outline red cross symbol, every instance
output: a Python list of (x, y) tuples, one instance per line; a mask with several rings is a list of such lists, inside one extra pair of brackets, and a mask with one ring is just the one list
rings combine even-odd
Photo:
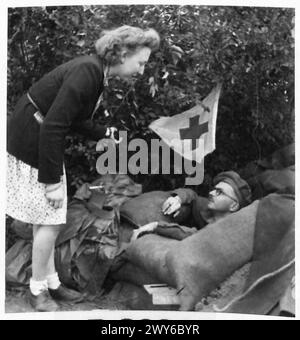
[(197, 148), (199, 143), (199, 139), (204, 133), (208, 132), (208, 122), (202, 123), (204, 124), (199, 124), (199, 116), (194, 116), (189, 119), (189, 126), (188, 128), (180, 129), (179, 131), (181, 140), (185, 140), (188, 139), (192, 141), (192, 150), (196, 149)]

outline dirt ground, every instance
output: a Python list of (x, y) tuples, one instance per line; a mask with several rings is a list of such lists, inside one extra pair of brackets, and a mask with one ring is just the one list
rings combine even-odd
[[(201, 312), (215, 312), (214, 306), (223, 307), (242, 292), (243, 287), (249, 270), (249, 265), (246, 265), (237, 271), (209, 295), (197, 304), (195, 310)], [(123, 300), (119, 295), (119, 300), (117, 300), (110, 294), (99, 297), (89, 297), (80, 303), (74, 304), (68, 304), (66, 303), (60, 304), (60, 311), (91, 311), (96, 309), (115, 310), (128, 310), (128, 303), (122, 302), (129, 299), (139, 299), (139, 294), (131, 295), (126, 295)], [(15, 289), (6, 290), (5, 311), (7, 313), (25, 313), (34, 312), (34, 310), (27, 301), (26, 290), (24, 289), (19, 290)], [(135, 304), (131, 303), (129, 305), (133, 306)], [(149, 310), (149, 304), (147, 308)]]
[(232, 301), (233, 299), (242, 294), (244, 285), (249, 272), (250, 264), (247, 264), (238, 270), (231, 276), (225, 281), (207, 297), (203, 299), (196, 305), (195, 310), (205, 312), (214, 312), (216, 311), (214, 307), (222, 308)]

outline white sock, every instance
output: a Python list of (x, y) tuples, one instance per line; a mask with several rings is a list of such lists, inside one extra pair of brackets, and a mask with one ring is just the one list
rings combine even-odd
[(30, 284), (29, 285), (31, 293), (36, 296), (43, 292), (44, 291), (48, 289), (48, 287), (47, 280), (39, 281), (37, 281), (31, 278), (30, 280)]
[(53, 289), (57, 289), (61, 284), (60, 280), (59, 279), (58, 274), (56, 271), (55, 273), (48, 275), (47, 278), (48, 288)]

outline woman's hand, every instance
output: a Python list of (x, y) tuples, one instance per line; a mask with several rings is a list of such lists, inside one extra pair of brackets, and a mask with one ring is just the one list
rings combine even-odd
[(62, 184), (63, 183), (55, 183), (57, 184), (52, 184), (46, 185), (46, 191), (45, 195), (49, 203), (53, 208), (57, 209), (62, 207), (64, 198), (64, 188)]
[(152, 222), (143, 226), (138, 229), (135, 229), (133, 232), (133, 236), (132, 234), (131, 241), (132, 241), (136, 240), (141, 233), (146, 232), (150, 232), (155, 230), (158, 225), (158, 222)]
[(173, 218), (174, 217), (175, 217), (179, 214), (181, 206), (181, 200), (179, 196), (174, 196), (176, 197), (169, 197), (164, 203), (162, 207), (162, 211), (164, 215), (169, 215), (174, 214)]

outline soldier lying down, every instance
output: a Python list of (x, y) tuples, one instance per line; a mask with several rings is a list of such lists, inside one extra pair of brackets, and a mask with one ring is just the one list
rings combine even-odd
[[(247, 182), (240, 177), (235, 171), (228, 171), (218, 174), (213, 181), (213, 188), (210, 190), (208, 198), (199, 197), (192, 189), (176, 189), (171, 195), (162, 205), (162, 212), (166, 215), (173, 215), (174, 218), (179, 214), (183, 205), (190, 205), (192, 209), (190, 218), (193, 219), (195, 226), (200, 229), (207, 225), (225, 217), (230, 214), (234, 213), (251, 203), (251, 190)], [(135, 240), (142, 234), (153, 231), (158, 227), (158, 222), (154, 221), (145, 225), (138, 229), (134, 230), (131, 240)]]

